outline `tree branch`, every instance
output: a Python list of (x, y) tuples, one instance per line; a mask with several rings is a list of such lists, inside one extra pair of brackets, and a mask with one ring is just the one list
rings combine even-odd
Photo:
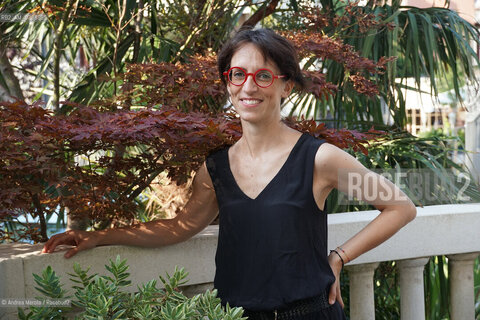
[[(24, 100), (24, 96), (20, 86), (18, 78), (14, 75), (13, 69), (8, 58), (6, 54), (6, 46), (2, 49), (0, 49), (0, 76), (8, 87), (4, 88), (0, 83), (0, 97), (5, 100), (15, 97), (21, 100)], [(3, 31), (0, 27), (0, 38), (2, 38)], [(1, 97), (6, 96), (6, 99)], [(6, 91), (3, 94), (2, 91)], [(1, 90), (2, 88), (5, 90)]]
[(249, 26), (253, 27), (254, 26), (261, 20), (275, 12), (277, 6), (279, 2), (279, 0), (271, 0), (268, 4), (266, 3), (259, 8), (253, 15), (242, 24), (242, 28)]
[(146, 180), (142, 182), (137, 184), (138, 188), (133, 191), (128, 197), (128, 198), (132, 200), (136, 198), (143, 190), (149, 186), (152, 182), (163, 170), (155, 170), (157, 171), (153, 171)]
[[(143, 15), (144, 14), (138, 14), (135, 18), (135, 33), (134, 48), (132, 60), (131, 62), (133, 63), (137, 63), (138, 58), (140, 49), (141, 39), (141, 26)], [(138, 1), (138, 12), (140, 13), (143, 11), (144, 5), (142, 0)]]
[(39, 218), (40, 222), (40, 228), (41, 228), (40, 232), (41, 238), (41, 242), (46, 242), (48, 239), (47, 230), (47, 226), (42, 206), (39, 199), (37, 194), (31, 194), (32, 200), (35, 207), (37, 211), (37, 214)]

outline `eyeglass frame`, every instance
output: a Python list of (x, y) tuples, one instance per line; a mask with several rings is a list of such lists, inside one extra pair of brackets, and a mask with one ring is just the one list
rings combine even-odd
[[(247, 80), (248, 76), (252, 76), (252, 78), (254, 82), (258, 87), (263, 88), (267, 88), (271, 86), (274, 83), (275, 79), (285, 78), (287, 76), (285, 75), (275, 75), (272, 70), (266, 68), (262, 68), (258, 69), (255, 73), (249, 73), (241, 67), (232, 67), (228, 69), (228, 71), (223, 72), (223, 75), (226, 76), (229, 83), (235, 86), (242, 86)], [(273, 77), (273, 79), (271, 83), (267, 86), (262, 86), (257, 83), (255, 79), (256, 74), (261, 71), (265, 71), (265, 70), (271, 73)], [(234, 84), (230, 79), (229, 74), (232, 70), (233, 69), (238, 69), (242, 70), (245, 74), (245, 78), (243, 82), (240, 84)]]

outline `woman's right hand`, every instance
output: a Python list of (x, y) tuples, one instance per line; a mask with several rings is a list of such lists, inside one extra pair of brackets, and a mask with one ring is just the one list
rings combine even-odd
[(52, 253), (58, 245), (71, 245), (76, 247), (69, 250), (64, 254), (65, 258), (69, 258), (73, 256), (80, 251), (93, 248), (97, 246), (99, 242), (99, 236), (97, 232), (91, 232), (76, 230), (71, 230), (66, 232), (54, 235), (45, 243), (41, 253)]
[(338, 301), (342, 308), (344, 308), (344, 304), (343, 300), (341, 296), (340, 283), (340, 273), (342, 269), (343, 265), (342, 262), (339, 257), (335, 254), (330, 253), (328, 257), (328, 261), (333, 273), (335, 277), (335, 281), (332, 285), (329, 291), (329, 304), (334, 304), (336, 300), (337, 301)]

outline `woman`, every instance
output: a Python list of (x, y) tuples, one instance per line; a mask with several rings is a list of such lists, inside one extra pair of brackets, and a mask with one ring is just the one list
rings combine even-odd
[[(281, 122), (281, 104), (296, 85), (301, 88), (304, 82), (294, 48), (288, 41), (268, 29), (241, 30), (223, 48), (218, 57), (219, 72), (226, 84), (231, 101), (241, 120), (243, 135), (232, 147), (211, 154), (195, 176), (192, 195), (185, 207), (174, 219), (154, 221), (129, 227), (92, 232), (72, 231), (53, 236), (44, 246), (43, 252), (52, 252), (59, 243), (75, 245), (64, 256), (71, 257), (79, 251), (101, 245), (117, 244), (156, 247), (184, 241), (205, 228), (220, 213), (220, 224), (216, 263), (217, 268), (214, 282), (223, 303), (246, 308), (245, 314), (251, 319), (345, 319), (339, 283), (339, 275), (343, 265), (383, 242), (415, 217), (416, 209), (408, 198), (398, 201), (386, 199), (371, 202), (382, 212), (371, 223), (341, 246), (327, 253), (327, 222), (323, 204), (333, 187), (348, 193), (348, 175), (338, 173), (353, 172), (362, 177), (373, 174), (347, 153), (334, 146), (292, 129)], [(390, 182), (372, 186), (372, 179), (365, 179), (364, 190), (375, 188), (381, 194), (403, 194)]]

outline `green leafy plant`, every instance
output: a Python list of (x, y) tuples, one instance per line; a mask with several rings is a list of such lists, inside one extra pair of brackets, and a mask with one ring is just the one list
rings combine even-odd
[[(35, 288), (44, 296), (37, 296), (36, 299), (43, 302), (46, 299), (68, 299), (67, 293), (63, 288), (59, 278), (49, 265), (46, 269), (44, 269), (41, 275), (33, 274), (37, 286)], [(18, 310), (18, 315), (20, 319), (63, 319), (67, 309), (63, 307), (59, 308), (55, 308), (43, 305), (36, 307), (31, 307), (29, 313), (25, 314), (24, 310), (20, 308)]]
[[(69, 279), (76, 284), (73, 286), (75, 298), (71, 302), (77, 308), (69, 307), (32, 307), (28, 310), (18, 308), (18, 315), (20, 319), (65, 319), (75, 317), (75, 319), (133, 319), (194, 320), (218, 319), (233, 320), (242, 320), (243, 309), (241, 308), (227, 306), (223, 308), (215, 290), (196, 295), (190, 298), (186, 297), (178, 288), (185, 284), (188, 273), (182, 268), (176, 268), (171, 276), (167, 273), (166, 277), (158, 276), (164, 288), (158, 288), (155, 279), (139, 286), (137, 292), (131, 293), (123, 290), (130, 285), (127, 261), (118, 257), (105, 266), (109, 275), (88, 274), (88, 269), (84, 270), (76, 263), (73, 268), (74, 272), (68, 274), (73, 278)], [(59, 278), (49, 265), (40, 275), (34, 274), (34, 279), (37, 285), (36, 289), (44, 296), (38, 298), (38, 300), (52, 299), (69, 299), (67, 292), (63, 289)]]

